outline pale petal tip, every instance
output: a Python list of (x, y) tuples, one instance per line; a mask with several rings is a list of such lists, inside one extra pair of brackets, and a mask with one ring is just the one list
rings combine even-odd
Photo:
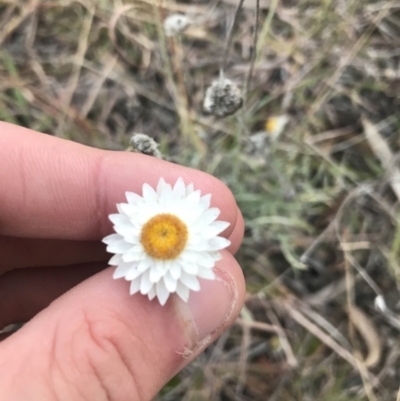
[(124, 276), (121, 276), (118, 272), (117, 274), (117, 269), (115, 272), (114, 270), (113, 276), (112, 276), (114, 280), (116, 280), (121, 278)]
[(165, 296), (164, 298), (159, 296), (157, 297), (159, 302), (161, 306), (164, 306), (166, 303), (169, 297), (169, 293), (168, 295), (165, 299)]
[(168, 185), (166, 181), (163, 177), (161, 177), (158, 182), (158, 186), (161, 190), (165, 188)]

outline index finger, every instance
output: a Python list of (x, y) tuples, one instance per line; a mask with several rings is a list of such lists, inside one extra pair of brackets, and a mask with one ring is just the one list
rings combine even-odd
[(125, 191), (131, 191), (141, 194), (143, 184), (147, 183), (155, 187), (160, 177), (173, 184), (181, 176), (186, 184), (193, 183), (195, 188), (201, 190), (202, 194), (212, 193), (212, 206), (217, 207), (221, 210), (220, 219), (232, 223), (224, 234), (229, 236), (238, 219), (239, 213), (233, 195), (223, 183), (208, 174), (151, 157), (133, 153), (99, 150), (0, 121), (0, 234), (9, 236), (82, 240), (100, 239), (111, 231), (111, 224), (108, 219), (108, 215), (116, 210), (116, 203), (125, 201)]

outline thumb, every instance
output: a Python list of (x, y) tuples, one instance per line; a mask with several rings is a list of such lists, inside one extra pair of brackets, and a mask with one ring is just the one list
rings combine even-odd
[(82, 283), (58, 299), (15, 334), (0, 344), (0, 400), (46, 401), (50, 400), (79, 401), (91, 399), (117, 401), (149, 401), (168, 380), (194, 358), (231, 324), (239, 312), (244, 299), (244, 282), (241, 270), (234, 258), (227, 252), (222, 252), (223, 257), (215, 269), (217, 279), (212, 281), (202, 280), (200, 292), (191, 292), (188, 304), (173, 295), (164, 307), (139, 294), (129, 296), (129, 282), (112, 279), (113, 268), (108, 268)]

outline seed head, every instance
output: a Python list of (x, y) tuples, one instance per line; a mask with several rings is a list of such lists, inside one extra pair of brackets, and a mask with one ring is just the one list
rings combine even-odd
[(139, 133), (134, 133), (130, 141), (131, 146), (128, 150), (156, 157), (157, 158), (162, 158), (161, 152), (158, 149), (158, 143), (152, 138), (145, 134)]
[(222, 76), (221, 75), (218, 79), (214, 80), (206, 92), (203, 104), (203, 108), (205, 112), (221, 118), (234, 114), (239, 109), (242, 107), (243, 101), (241, 93), (237, 85), (231, 80)]
[(249, 137), (245, 147), (245, 152), (250, 155), (265, 155), (268, 153), (269, 149), (269, 139), (268, 134), (264, 131), (259, 131)]

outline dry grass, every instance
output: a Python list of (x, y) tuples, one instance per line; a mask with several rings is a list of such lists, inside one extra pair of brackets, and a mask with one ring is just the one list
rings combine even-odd
[[(143, 132), (156, 138), (170, 160), (207, 171), (225, 181), (232, 189), (246, 219), (246, 237), (238, 257), (246, 275), (248, 294), (246, 305), (237, 324), (212, 347), (165, 387), (158, 400), (347, 400), (399, 400), (400, 366), (400, 221), (398, 156), (400, 148), (399, 76), (400, 8), (399, 1), (351, 0), (281, 0), (261, 1), (258, 35), (254, 34), (257, 1), (245, 1), (234, 26), (231, 49), (226, 48), (236, 9), (233, 1), (101, 0), (59, 1), (52, 0), (0, 1), (0, 119), (101, 148), (125, 149), (132, 132)], [(219, 120), (201, 113), (205, 89), (217, 75), (222, 65), (226, 76), (243, 86), (246, 105), (233, 116)], [(163, 18), (174, 12), (183, 12), (197, 22), (179, 38), (165, 38), (162, 27)], [(286, 114), (290, 121), (278, 139), (265, 132), (265, 123), (271, 116)], [(377, 295), (385, 300), (387, 309), (374, 306)]]

